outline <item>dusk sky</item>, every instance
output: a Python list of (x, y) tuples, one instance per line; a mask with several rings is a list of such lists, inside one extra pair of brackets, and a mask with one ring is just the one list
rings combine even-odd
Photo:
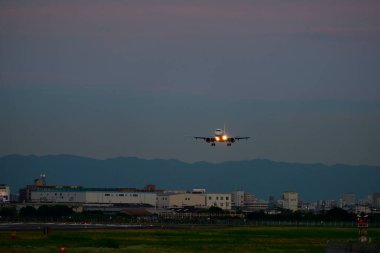
[[(188, 162), (203, 161), (215, 162), (264, 158), (280, 161), (333, 164), (338, 163), (380, 165), (380, 0), (303, 1), (299, 0), (257, 1), (240, 0), (228, 1), (149, 1), (145, 0), (127, 1), (6, 1), (0, 0), (0, 156), (11, 154), (71, 154), (103, 159), (121, 156), (135, 156), (143, 158), (177, 159)], [(191, 136), (211, 136), (216, 128), (222, 128), (225, 122), (230, 135), (251, 136), (251, 140), (235, 144), (231, 147), (221, 144), (214, 147), (201, 141), (194, 141)]]

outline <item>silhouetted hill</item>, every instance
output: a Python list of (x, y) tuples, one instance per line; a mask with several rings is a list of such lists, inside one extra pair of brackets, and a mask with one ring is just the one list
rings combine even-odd
[(156, 184), (158, 188), (169, 189), (189, 189), (201, 187), (210, 192), (228, 192), (236, 190), (249, 191), (262, 198), (266, 198), (270, 195), (278, 197), (282, 191), (290, 190), (299, 192), (301, 198), (308, 200), (325, 199), (337, 199), (341, 192), (354, 192), (359, 196), (364, 196), (373, 192), (380, 191), (380, 167), (374, 166), (360, 166), (338, 165), (329, 166), (322, 164), (308, 164), (277, 162), (261, 159), (242, 161), (232, 161), (221, 163), (211, 163), (205, 162), (187, 163), (176, 160), (167, 160), (157, 159), (149, 160), (132, 157), (119, 157), (111, 159), (101, 160), (70, 155), (25, 156), (17, 155), (0, 156), (0, 182), (10, 185), (13, 193), (23, 186), (30, 184), (42, 173), (46, 174), (48, 184), (71, 185), (81, 185), (87, 187), (134, 187), (141, 188), (146, 184), (151, 183)]

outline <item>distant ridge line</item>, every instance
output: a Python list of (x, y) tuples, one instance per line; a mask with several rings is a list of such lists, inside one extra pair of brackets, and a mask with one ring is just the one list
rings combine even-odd
[(188, 164), (200, 164), (202, 163), (214, 165), (218, 165), (228, 163), (234, 163), (255, 162), (253, 161), (260, 162), (265, 162), (281, 164), (293, 164), (302, 165), (325, 166), (330, 167), (341, 166), (360, 167), (364, 166), (371, 167), (378, 167), (380, 170), (380, 165), (354, 164), (343, 164), (345, 163), (328, 164), (320, 162), (309, 162), (311, 163), (303, 162), (279, 161), (274, 160), (265, 158), (259, 158), (240, 160), (229, 160), (221, 162), (198, 161), (192, 162), (187, 162), (172, 158), (142, 158), (134, 156), (119, 156), (107, 158), (97, 158), (86, 156), (67, 154), (53, 154), (39, 155), (31, 154), (27, 155), (15, 154), (9, 154), (7, 155), (0, 155), (0, 159), (10, 157), (41, 158), (62, 157), (82, 159), (89, 159), (99, 161), (103, 161), (120, 160), (127, 159), (127, 160), (131, 159), (149, 161), (167, 161), (183, 163)]
[(0, 184), (10, 184), (13, 193), (28, 184), (32, 184), (34, 179), (41, 174), (46, 174), (48, 184), (65, 185), (79, 185), (87, 187), (130, 187), (141, 188), (147, 184), (155, 184), (158, 188), (171, 190), (176, 189), (190, 190), (195, 187), (204, 188), (210, 192), (229, 192), (240, 190), (250, 192), (261, 198), (266, 199), (270, 196), (279, 197), (283, 191), (295, 191), (299, 192), (300, 199), (310, 200), (325, 199), (338, 199), (341, 192), (354, 192), (359, 196), (364, 196), (376, 192), (380, 192), (380, 167), (364, 165), (346, 165), (342, 164), (330, 165), (319, 163), (310, 164), (298, 163), (277, 162), (266, 159), (257, 159), (238, 161), (229, 161), (218, 163), (212, 163), (204, 161), (189, 163), (173, 159), (146, 159), (134, 157), (119, 157), (104, 159), (98, 159), (65, 154), (37, 156), (33, 155), (20, 155), (14, 154), (0, 157)]

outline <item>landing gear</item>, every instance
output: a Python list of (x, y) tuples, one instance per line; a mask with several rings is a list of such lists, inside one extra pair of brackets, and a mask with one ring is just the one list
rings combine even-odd
[(231, 145), (231, 143), (226, 143), (228, 144), (226, 145), (230, 147)]
[(215, 146), (215, 143), (211, 143), (211, 146)]

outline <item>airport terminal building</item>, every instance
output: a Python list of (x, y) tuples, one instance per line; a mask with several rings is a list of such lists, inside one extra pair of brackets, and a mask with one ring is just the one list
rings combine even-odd
[(33, 185), (28, 185), (24, 188), (20, 190), (20, 197), (19, 202), (25, 204), (30, 203), (35, 205), (52, 204), (58, 204), (74, 206), (97, 207), (101, 206), (114, 207), (141, 207), (154, 208), (159, 210), (188, 207), (199, 209), (206, 209), (212, 207), (218, 207), (224, 210), (231, 210), (231, 194), (223, 193), (206, 193), (206, 189), (194, 189), (190, 192), (182, 191), (165, 191), (156, 189), (155, 185), (149, 184), (142, 189), (132, 188), (88, 188), (80, 186), (70, 185), (46, 185), (45, 175), (41, 175), (40, 178), (36, 179)]
[(92, 188), (70, 187), (55, 187), (53, 188), (37, 188), (32, 190), (30, 196), (30, 202), (39, 203), (65, 203), (96, 204), (132, 204), (156, 206), (156, 200), (157, 194), (154, 192), (142, 192), (130, 191), (126, 189), (110, 188)]

